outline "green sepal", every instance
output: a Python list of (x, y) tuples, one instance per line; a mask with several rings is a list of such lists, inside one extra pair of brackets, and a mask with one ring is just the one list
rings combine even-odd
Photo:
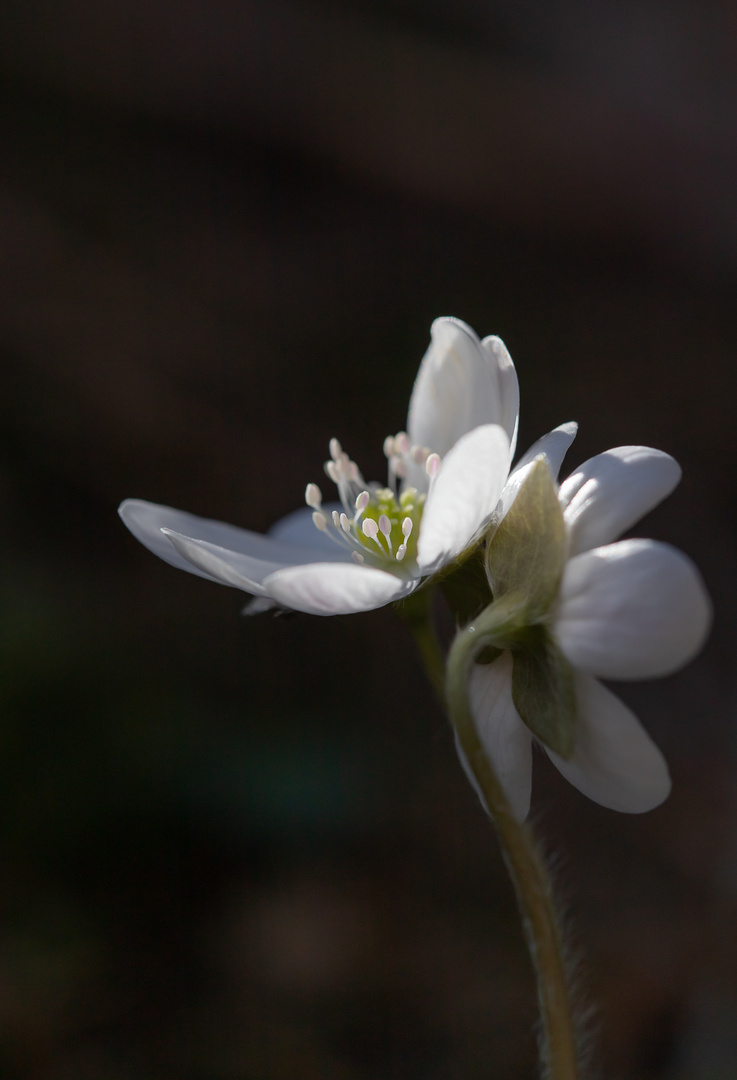
[(517, 602), (524, 612), (524, 623), (530, 625), (545, 615), (557, 595), (566, 557), (566, 528), (551, 470), (544, 460), (538, 460), (533, 465), (510, 508), (488, 544), (486, 556), (486, 570), (494, 598), (498, 600), (512, 593), (517, 594)]
[(537, 624), (526, 628), (519, 633), (513, 653), (512, 698), (520, 717), (533, 734), (545, 745), (565, 759), (570, 757), (574, 748), (577, 716), (575, 688), (573, 671), (545, 625)]

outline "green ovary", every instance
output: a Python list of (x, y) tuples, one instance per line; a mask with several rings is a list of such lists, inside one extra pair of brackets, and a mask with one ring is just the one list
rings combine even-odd
[[(363, 546), (372, 554), (378, 554), (377, 543), (388, 557), (395, 558), (398, 550), (402, 544), (406, 543), (406, 553), (402, 562), (407, 563), (416, 559), (420, 525), (426, 496), (410, 486), (398, 498), (390, 488), (379, 488), (374, 490), (357, 526), (357, 536)], [(390, 540), (391, 552), (387, 543), (387, 538), (379, 531), (376, 542), (364, 534), (361, 525), (367, 519), (371, 519), (378, 524), (381, 515), (386, 515), (391, 524)], [(409, 537), (405, 537), (402, 530), (402, 524), (405, 518), (410, 518), (413, 524)]]

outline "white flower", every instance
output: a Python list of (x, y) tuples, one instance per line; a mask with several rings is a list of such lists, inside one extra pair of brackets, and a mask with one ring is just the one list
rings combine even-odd
[[(126, 500), (119, 509), (123, 522), (144, 545), (173, 566), (240, 589), (256, 597), (249, 610), (261, 610), (275, 605), (321, 615), (343, 614), (373, 609), (407, 596), (428, 576), (454, 560), (471, 543), (491, 517), (506, 483), (517, 437), (519, 398), (516, 370), (502, 341), (495, 336), (481, 340), (460, 319), (440, 318), (432, 326), (431, 343), (419, 369), (409, 405), (407, 431), (385, 439), (389, 478), (387, 486), (367, 482), (335, 438), (330, 441), (331, 458), (324, 468), (339, 490), (340, 503), (323, 506), (321, 490), (311, 482), (306, 488), (306, 506), (276, 524), (267, 536), (139, 500)], [(556, 474), (576, 427), (568, 425), (539, 441), (533, 452), (545, 455)]]
[(710, 626), (711, 606), (699, 573), (688, 558), (667, 544), (641, 539), (612, 542), (673, 490), (680, 479), (680, 468), (669, 455), (647, 447), (614, 448), (585, 462), (561, 486), (557, 495), (566, 529), (561, 526), (563, 571), (548, 610), (537, 619), (569, 677), (573, 701), (572, 752), (564, 756), (554, 751), (520, 719), (520, 696), (527, 688), (512, 684), (517, 652), (507, 649), (491, 663), (474, 665), (470, 680), (470, 702), (480, 739), (499, 776), (518, 819), (525, 819), (530, 805), (533, 740), (539, 743), (562, 774), (584, 794), (602, 805), (619, 811), (642, 812), (661, 804), (670, 791), (670, 777), (663, 757), (632, 712), (596, 678), (632, 680), (667, 675), (689, 661), (702, 646)]

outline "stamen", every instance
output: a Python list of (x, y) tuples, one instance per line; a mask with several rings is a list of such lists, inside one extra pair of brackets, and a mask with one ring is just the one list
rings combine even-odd
[(413, 445), (410, 452), (410, 456), (413, 462), (418, 465), (424, 465), (430, 453), (428, 448), (418, 445)]
[(390, 467), (393, 474), (401, 479), (406, 478), (406, 465), (403, 458), (395, 455), (390, 461)]
[(330, 439), (329, 446), (329, 450), (333, 461), (338, 462), (343, 452), (340, 442), (337, 438), (334, 437)]
[(331, 460), (325, 463), (325, 471), (328, 476), (336, 485), (339, 484), (340, 479), (340, 475), (338, 467), (334, 461)]
[(327, 532), (327, 520), (324, 514), (319, 511), (313, 511), (312, 518), (315, 527), (320, 531)]
[(351, 556), (354, 562), (359, 565), (364, 564), (365, 560), (363, 555), (357, 551), (352, 551)]
[(378, 536), (378, 526), (375, 520), (368, 518), (362, 524), (362, 530), (365, 536), (370, 539), (376, 541)]
[(405, 538), (407, 538), (411, 535), (413, 528), (413, 520), (408, 516), (403, 519), (402, 524), (402, 532)]
[(348, 517), (345, 513), (340, 513), (340, 525), (345, 533), (349, 536), (353, 535), (352, 534), (350, 521)]
[(432, 453), (428, 457), (425, 464), (425, 469), (427, 474), (432, 481), (436, 477), (440, 468), (441, 460), (440, 456), (436, 453)]
[(391, 459), (395, 452), (395, 439), (391, 436), (387, 436), (384, 441), (383, 448), (384, 455), (389, 459)]
[(386, 550), (378, 539), (378, 526), (376, 521), (369, 518), (364, 521), (362, 527), (365, 536), (374, 541), (378, 550), (382, 557), (386, 557)]
[(310, 507), (315, 510), (319, 510), (322, 502), (322, 495), (319, 487), (313, 483), (308, 483), (305, 492), (305, 501), (308, 507)]
[(385, 513), (379, 516), (378, 526), (387, 543), (390, 555), (393, 554), (393, 546), (391, 540), (391, 531), (392, 527), (390, 519)]
[(395, 453), (401, 455), (406, 455), (409, 451), (410, 445), (409, 438), (406, 432), (399, 432), (394, 439)]
[(333, 523), (336, 528), (340, 525), (340, 516), (337, 510), (332, 510), (332, 519)]
[(364, 511), (370, 500), (370, 496), (368, 491), (364, 490), (356, 497), (355, 504), (356, 511), (360, 514)]
[(406, 543), (402, 543), (399, 547), (396, 554), (396, 560), (400, 562), (404, 559), (407, 551), (407, 547)]

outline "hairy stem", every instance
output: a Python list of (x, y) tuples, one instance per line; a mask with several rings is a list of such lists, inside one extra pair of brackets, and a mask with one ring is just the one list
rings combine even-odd
[(451, 648), (446, 669), (426, 605), (423, 626), (420, 610), (409, 622), (430, 678), (436, 688), (445, 684), (444, 698), (460, 744), (481, 790), (498, 835), (504, 859), (514, 887), (528, 947), (536, 974), (542, 1025), (541, 1053), (545, 1075), (550, 1080), (576, 1080), (578, 1074), (575, 1029), (559, 925), (556, 915), (550, 879), (530, 828), (516, 819), (500, 782), (481, 744), (471, 712), (468, 695), (469, 675), (476, 656), (483, 646), (482, 635), (473, 627), (459, 632)]

